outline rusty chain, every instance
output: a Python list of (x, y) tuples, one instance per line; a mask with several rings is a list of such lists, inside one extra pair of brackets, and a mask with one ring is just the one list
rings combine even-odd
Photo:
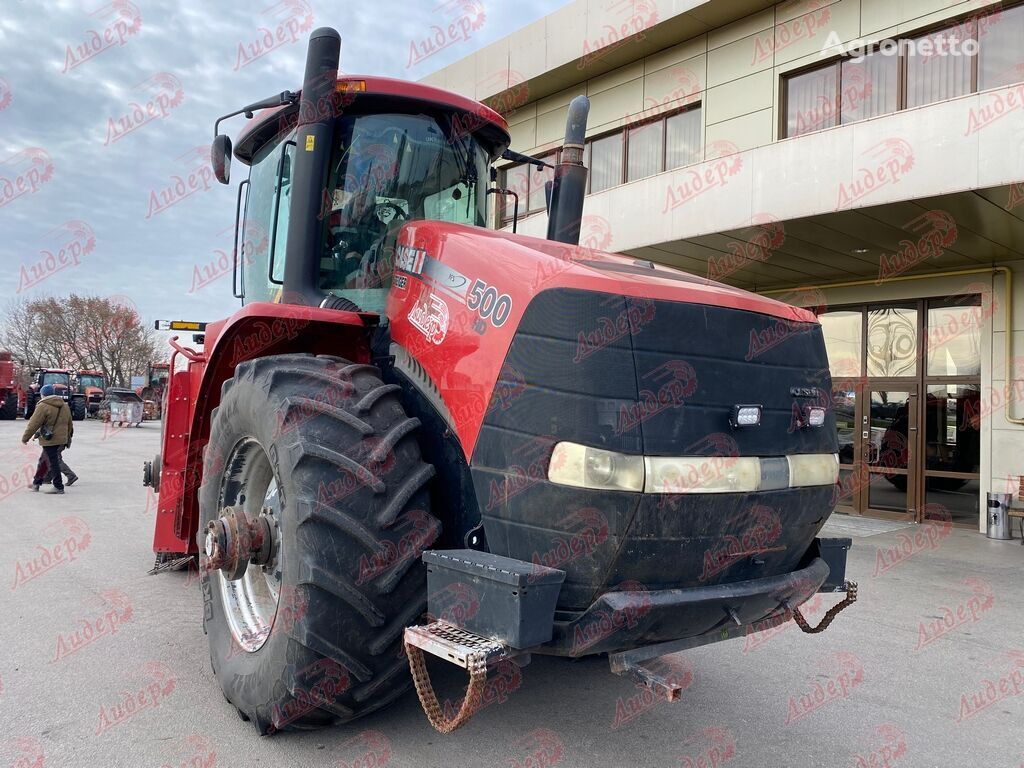
[(803, 632), (812, 634), (823, 632), (842, 610), (856, 602), (858, 586), (856, 582), (848, 581), (843, 584), (847, 594), (846, 598), (828, 610), (818, 625), (812, 628), (800, 612), (799, 607), (792, 607), (793, 619)]
[(450, 719), (446, 717), (434, 691), (429, 676), (422, 650), (406, 642), (405, 648), (416, 691), (423, 709), (433, 727), (442, 734), (448, 734), (466, 724), (479, 709), (487, 676), (486, 657), (483, 652), (474, 652), (466, 658), (470, 679), (464, 699), (454, 717)]

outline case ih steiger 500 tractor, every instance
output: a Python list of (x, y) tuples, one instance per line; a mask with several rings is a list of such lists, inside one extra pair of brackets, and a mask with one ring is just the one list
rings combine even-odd
[[(270, 233), (266, 250), (236, 254), (235, 292), (244, 306), (225, 321), (177, 326), (202, 331), (202, 352), (173, 341), (161, 454), (146, 467), (145, 481), (160, 491), (154, 545), (159, 568), (198, 553), (203, 615), (213, 669), (228, 700), (263, 733), (350, 720), (392, 703), (413, 682), (431, 722), (443, 732), (463, 724), (478, 706), (488, 669), (498, 662), (525, 664), (532, 652), (564, 656), (608, 654), (613, 672), (630, 675), (672, 700), (681, 690), (660, 657), (793, 618), (808, 631), (798, 607), (819, 591), (848, 592), (817, 630), (857, 596), (844, 579), (848, 541), (815, 538), (833, 508), (838, 474), (837, 442), (824, 342), (814, 313), (654, 264), (578, 247), (586, 170), (581, 162), (588, 101), (580, 96), (570, 107), (565, 145), (550, 190), (548, 240), (485, 229), (495, 163), (500, 157), (537, 162), (511, 151), (505, 119), (480, 103), (426, 85), (338, 74), (340, 35), (324, 27), (311, 35), (301, 93), (286, 92), (238, 110), (251, 120), (234, 144), (214, 127), (213, 174), (228, 184), (232, 158), (250, 169), (238, 186), (236, 238), (252, 227)], [(465, 667), (471, 678), (461, 708), (441, 710), (426, 673), (424, 652)]]

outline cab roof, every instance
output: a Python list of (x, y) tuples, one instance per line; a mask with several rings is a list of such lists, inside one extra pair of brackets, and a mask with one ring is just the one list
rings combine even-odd
[[(345, 75), (337, 79), (337, 92), (345, 94), (343, 101), (344, 106), (358, 104), (360, 100), (387, 98), (425, 103), (430, 106), (460, 113), (468, 129), (472, 132), (482, 129), (496, 130), (501, 137), (499, 152), (506, 148), (511, 140), (507, 122), (498, 112), (477, 101), (443, 89), (421, 83), (379, 76)], [(281, 130), (280, 119), (291, 117), (298, 112), (298, 103), (259, 111), (242, 129), (238, 135), (234, 152), (235, 156), (244, 163), (250, 164), (254, 155), (265, 142), (274, 138)]]

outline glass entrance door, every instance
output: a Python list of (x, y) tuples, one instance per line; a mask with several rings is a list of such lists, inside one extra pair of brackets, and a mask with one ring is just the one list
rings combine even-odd
[(900, 382), (889, 385), (872, 384), (868, 389), (861, 415), (860, 430), (858, 434), (864, 482), (858, 505), (859, 512), (873, 516), (912, 520), (917, 518), (916, 490), (918, 473), (917, 458), (918, 386)]

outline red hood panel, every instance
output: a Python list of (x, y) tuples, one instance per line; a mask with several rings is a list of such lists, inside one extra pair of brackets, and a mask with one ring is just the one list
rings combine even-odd
[(469, 459), (501, 368), (525, 308), (536, 294), (552, 288), (573, 288), (640, 298), (722, 306), (776, 317), (787, 323), (817, 323), (815, 313), (677, 270), (582, 247), (571, 246), (531, 237), (433, 221), (418, 221), (407, 224), (401, 232), (395, 262), (395, 279), (386, 305), (394, 339), (417, 360), (439, 389)]

